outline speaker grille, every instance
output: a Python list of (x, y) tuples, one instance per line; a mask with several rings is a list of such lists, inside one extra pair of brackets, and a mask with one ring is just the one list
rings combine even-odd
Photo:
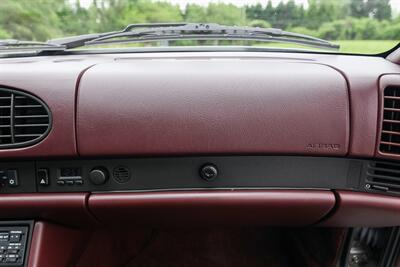
[(115, 180), (120, 183), (124, 183), (128, 181), (130, 178), (130, 173), (129, 168), (128, 168), (124, 166), (119, 166), (113, 169), (113, 176), (114, 180)]
[(49, 109), (41, 100), (36, 97), (20, 91), (3, 88), (0, 88), (0, 149), (9, 148), (30, 146), (40, 141), (47, 135), (50, 130), (51, 124), (51, 115)]

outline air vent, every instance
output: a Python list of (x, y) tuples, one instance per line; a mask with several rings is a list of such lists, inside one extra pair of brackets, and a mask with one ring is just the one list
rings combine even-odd
[(115, 168), (114, 167), (113, 173), (113, 177), (116, 181), (120, 183), (124, 183), (128, 181), (130, 178), (130, 172), (128, 168), (124, 166), (119, 166)]
[(382, 126), (381, 139), (379, 149), (381, 152), (393, 154), (400, 154), (400, 87), (387, 87), (384, 91), (383, 115)]
[(35, 97), (19, 91), (4, 88), (0, 88), (0, 148), (6, 148), (23, 147), (31, 145), (38, 142), (46, 136), (50, 129), (51, 119), (51, 115), (48, 108), (42, 101)]
[(366, 187), (367, 189), (399, 194), (400, 192), (400, 163), (384, 162), (371, 162), (368, 166), (366, 180)]

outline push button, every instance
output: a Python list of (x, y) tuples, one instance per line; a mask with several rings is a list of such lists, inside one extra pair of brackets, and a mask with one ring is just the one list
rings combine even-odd
[(38, 169), (37, 171), (37, 175), (39, 183), (39, 185), (44, 186), (50, 185), (49, 184), (49, 174), (48, 169)]
[(21, 239), (21, 234), (17, 234), (15, 233), (10, 235), (10, 240), (8, 241), (13, 242), (19, 242)]
[(8, 185), (11, 187), (15, 187), (19, 186), (18, 174), (17, 170), (7, 170)]
[(9, 233), (7, 232), (2, 232), (4, 233), (0, 233), (0, 242), (7, 242), (9, 239)]
[(12, 254), (10, 255), (8, 255), (7, 259), (6, 257), (6, 262), (9, 263), (16, 263), (17, 261), (17, 256)]
[(8, 252), (6, 253), (11, 254), (16, 254), (20, 251), (16, 249), (10, 249), (6, 251)]

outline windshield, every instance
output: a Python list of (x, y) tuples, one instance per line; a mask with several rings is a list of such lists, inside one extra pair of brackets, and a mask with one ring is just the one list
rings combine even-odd
[[(305, 35), (329, 41), (335, 46), (339, 46), (339, 53), (374, 54), (385, 52), (398, 44), (400, 39), (400, 0), (292, 0), (286, 1), (272, 0), (268, 1), (246, 0), (173, 0), (155, 1), (133, 0), (0, 0), (0, 39), (13, 39), (26, 41), (45, 42), (52, 39), (92, 33), (114, 32), (123, 29), (130, 24), (176, 22), (211, 23), (240, 26), (269, 28), (277, 28), (287, 32)], [(205, 38), (201, 40), (187, 40), (178, 36), (172, 40), (161, 40), (163, 36), (155, 41), (151, 39), (147, 42), (140, 41), (97, 45), (87, 45), (76, 49), (120, 48), (125, 47), (132, 49), (137, 47), (162, 46), (238, 46), (287, 49), (301, 49), (307, 51), (332, 51), (324, 47), (312, 46), (294, 41), (288, 42), (281, 38), (270, 38), (235, 40), (235, 38)]]

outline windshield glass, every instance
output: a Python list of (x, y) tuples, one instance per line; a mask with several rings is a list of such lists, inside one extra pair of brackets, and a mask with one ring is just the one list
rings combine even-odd
[[(137, 0), (0, 0), (0, 39), (14, 39), (26, 41), (45, 42), (51, 39), (93, 33), (99, 33), (119, 31), (130, 24), (144, 23), (181, 22), (207, 23), (268, 28), (278, 28), (288, 32), (306, 35), (326, 40), (335, 45), (339, 45), (341, 49), (332, 52), (366, 54), (375, 54), (385, 52), (398, 44), (400, 39), (400, 0), (272, 0), (268, 1), (246, 0), (165, 0), (161, 1)], [(237, 46), (288, 49), (300, 49), (314, 51), (333, 51), (324, 47), (313, 46), (296, 42), (287, 42), (281, 38), (274, 40), (228, 39), (222, 37), (197, 40), (178, 37), (171, 40), (151, 40), (145, 42), (102, 44), (78, 47), (74, 49), (120, 48), (125, 47), (130, 48), (156, 46)]]

